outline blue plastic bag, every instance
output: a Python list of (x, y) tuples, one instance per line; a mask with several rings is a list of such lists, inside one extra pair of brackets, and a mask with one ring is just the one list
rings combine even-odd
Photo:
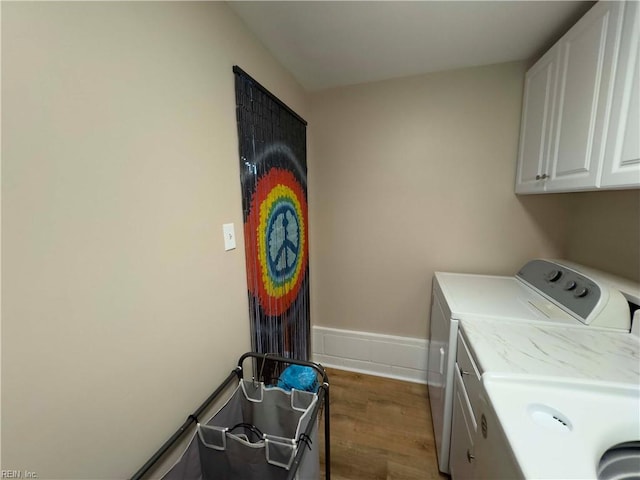
[(319, 386), (316, 372), (313, 368), (299, 365), (291, 365), (282, 372), (279, 378), (277, 386), (288, 391), (292, 389), (311, 392), (317, 392)]

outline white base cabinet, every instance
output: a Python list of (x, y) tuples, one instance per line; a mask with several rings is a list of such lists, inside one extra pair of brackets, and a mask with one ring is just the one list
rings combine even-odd
[(450, 458), (449, 463), (451, 476), (455, 480), (464, 480), (476, 478), (474, 444), (477, 433), (477, 416), (480, 407), (478, 403), (481, 387), (481, 376), (464, 339), (462, 333), (458, 330), (456, 358), (454, 376), (453, 407)]
[(463, 384), (460, 372), (456, 370), (455, 374), (454, 393), (454, 401), (452, 425), (452, 440), (450, 454), (450, 472), (453, 479), (458, 480), (474, 479), (474, 462), (475, 458), (474, 445), (474, 438), (477, 430), (477, 426), (468, 397)]
[(525, 478), (513, 455), (511, 448), (502, 428), (492, 407), (484, 394), (479, 397), (478, 402), (481, 410), (478, 430), (475, 440), (474, 449), (476, 454), (473, 476), (474, 480), (495, 480), (499, 479), (510, 480), (516, 480)]
[(481, 375), (461, 331), (458, 332), (456, 359), (454, 377), (454, 391), (450, 457), (449, 467), (452, 480), (499, 479), (516, 480), (523, 477), (510, 449), (509, 444), (482, 387)]
[(640, 188), (640, 163), (638, 159), (638, 53), (638, 2), (616, 2), (598, 3), (547, 52), (526, 74), (515, 193), (567, 192), (603, 188)]

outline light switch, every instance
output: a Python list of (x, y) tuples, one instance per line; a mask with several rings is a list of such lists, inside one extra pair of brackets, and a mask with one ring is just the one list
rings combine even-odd
[(227, 224), (223, 224), (224, 243), (226, 251), (231, 250), (236, 248), (236, 240), (234, 228), (234, 223), (229, 223)]

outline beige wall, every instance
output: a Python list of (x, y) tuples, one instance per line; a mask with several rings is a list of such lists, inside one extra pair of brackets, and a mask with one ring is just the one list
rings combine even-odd
[(250, 347), (242, 236), (235, 251), (224, 253), (220, 224), (234, 221), (238, 233), (242, 222), (232, 65), (239, 64), (309, 121), (309, 193), (312, 319), (316, 325), (426, 338), (432, 273), (437, 270), (509, 274), (532, 256), (561, 256), (630, 277), (638, 277), (640, 197), (637, 191), (515, 197), (513, 187), (524, 68), (516, 63), (454, 71), (331, 90), (307, 96), (244, 29), (223, 3), (2, 3), (2, 469), (33, 470), (42, 478), (123, 478), (132, 474), (231, 369), (237, 357)]
[(309, 171), (312, 319), (316, 325), (398, 335), (427, 338), (431, 281), (435, 270), (512, 274), (527, 259), (538, 256), (560, 256), (564, 249), (566, 199), (560, 196), (515, 197), (514, 192), (515, 164), (521, 108), (524, 68), (519, 62), (446, 72), (330, 90), (311, 95), (312, 160)]
[(2, 469), (33, 470), (42, 478), (124, 478), (133, 474), (231, 370), (240, 354), (250, 348), (242, 237), (235, 251), (224, 253), (221, 223), (234, 222), (240, 235), (242, 221), (232, 64), (238, 64), (301, 114), (307, 115), (306, 97), (298, 85), (246, 31), (238, 19), (223, 3), (95, 2), (2, 3), (2, 299)]
[(566, 257), (580, 263), (640, 282), (640, 190), (630, 190), (626, 191), (608, 191), (571, 194), (567, 249)]

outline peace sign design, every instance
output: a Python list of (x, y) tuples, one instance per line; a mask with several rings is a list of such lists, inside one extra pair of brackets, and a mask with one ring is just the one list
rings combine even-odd
[[(259, 304), (267, 315), (280, 315), (289, 308), (297, 296), (304, 278), (308, 261), (307, 234), (307, 206), (304, 191), (292, 173), (278, 168), (272, 168), (269, 172), (258, 180), (245, 226), (245, 236), (247, 247), (257, 253), (257, 264), (249, 262), (248, 268), (250, 292), (259, 299)], [(248, 249), (247, 255), (248, 261), (250, 253)]]
[(268, 260), (269, 276), (281, 284), (289, 280), (295, 271), (296, 262), (299, 254), (299, 229), (295, 208), (288, 199), (283, 199), (276, 204), (269, 219), (269, 223), (267, 229)]

